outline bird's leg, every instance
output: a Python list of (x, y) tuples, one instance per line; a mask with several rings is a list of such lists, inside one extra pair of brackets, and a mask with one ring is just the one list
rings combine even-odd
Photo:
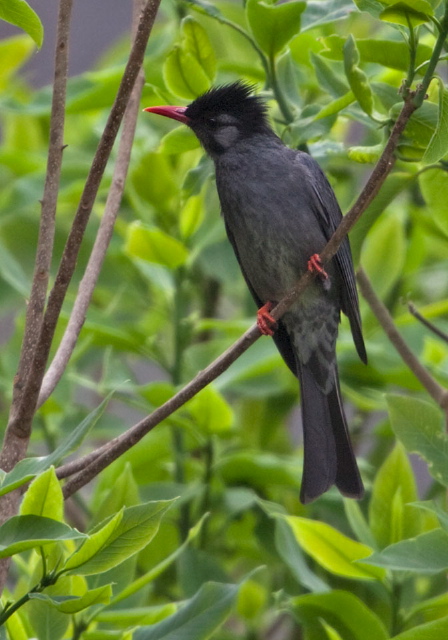
[(277, 328), (277, 321), (271, 316), (270, 312), (274, 306), (272, 302), (268, 301), (265, 305), (258, 309), (257, 314), (257, 324), (260, 331), (263, 335), (267, 335), (272, 336)]
[(316, 274), (320, 277), (320, 279), (324, 281), (328, 281), (329, 277), (327, 273), (323, 267), (320, 255), (316, 253), (311, 256), (307, 263), (308, 269), (311, 273)]

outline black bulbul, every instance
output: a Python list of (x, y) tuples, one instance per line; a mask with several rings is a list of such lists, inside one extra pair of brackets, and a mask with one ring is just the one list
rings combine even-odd
[[(304, 435), (304, 465), (300, 497), (303, 503), (311, 502), (335, 484), (343, 495), (361, 499), (364, 490), (350, 440), (342, 404), (335, 350), (341, 310), (348, 316), (356, 349), (362, 361), (367, 361), (361, 326), (354, 272), (348, 238), (344, 242), (324, 272), (318, 256), (340, 222), (342, 215), (333, 190), (319, 166), (307, 153), (287, 148), (270, 127), (265, 103), (252, 93), (252, 88), (240, 82), (213, 88), (186, 107), (163, 106), (144, 109), (183, 122), (191, 128), (215, 164), (217, 188), (228, 237), (233, 247), (244, 277), (258, 308), (258, 325), (263, 333), (271, 334), (281, 355), (301, 384), (301, 405)], [(293, 286), (306, 269), (318, 270), (319, 275), (276, 324), (268, 312)]]

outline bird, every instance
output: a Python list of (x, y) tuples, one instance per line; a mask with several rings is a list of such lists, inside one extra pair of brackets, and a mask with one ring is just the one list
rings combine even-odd
[[(341, 311), (348, 316), (355, 347), (361, 360), (367, 364), (352, 257), (348, 238), (344, 239), (337, 253), (324, 269), (319, 254), (342, 219), (342, 213), (331, 185), (318, 164), (307, 152), (287, 147), (270, 126), (267, 104), (248, 83), (239, 81), (213, 87), (186, 106), (151, 106), (143, 110), (179, 121), (190, 128), (214, 163), (217, 189), (226, 231), (247, 285), (258, 308), (257, 322), (262, 334), (271, 335), (284, 361), (300, 382), (304, 453), (300, 497), (302, 504), (311, 503), (334, 485), (344, 496), (361, 499), (364, 489), (351, 442), (342, 401), (336, 358), (336, 342)], [(307, 269), (317, 273), (311, 284), (276, 323), (270, 312)]]

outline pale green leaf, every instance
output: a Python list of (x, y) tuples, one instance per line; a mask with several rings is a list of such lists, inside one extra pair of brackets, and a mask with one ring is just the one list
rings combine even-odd
[(185, 263), (189, 254), (187, 249), (180, 241), (157, 228), (152, 228), (138, 221), (135, 221), (128, 226), (125, 250), (130, 256), (166, 266), (171, 269), (175, 269)]
[(368, 546), (352, 540), (326, 523), (315, 521), (300, 517), (284, 517), (302, 548), (320, 565), (332, 573), (349, 578), (363, 580), (380, 580), (385, 576), (383, 571), (374, 571), (369, 567), (357, 562), (370, 555), (372, 549)]
[(402, 275), (402, 271), (406, 256), (406, 241), (403, 221), (399, 215), (394, 212), (379, 219), (371, 229), (363, 245), (361, 253), (361, 263), (370, 279), (374, 284), (376, 294), (382, 299), (387, 296)]
[(34, 515), (46, 517), (63, 522), (64, 518), (64, 501), (62, 491), (59, 480), (57, 479), (54, 467), (52, 467), (40, 475), (31, 483), (24, 496), (20, 509), (20, 515)]
[(344, 68), (350, 87), (360, 106), (368, 115), (372, 115), (373, 107), (373, 96), (371, 88), (366, 75), (359, 67), (360, 55), (354, 38), (351, 33), (346, 42), (343, 49), (344, 55)]
[[(98, 547), (92, 555), (94, 549), (87, 547), (85, 554), (86, 560), (82, 565), (78, 565), (79, 559), (74, 556), (69, 560), (75, 567), (68, 572), (84, 575), (91, 575), (104, 572), (114, 567), (143, 549), (153, 538), (157, 532), (161, 521), (166, 512), (171, 506), (175, 500), (161, 500), (134, 506), (124, 509), (121, 518), (111, 526), (112, 532), (107, 528), (109, 523), (104, 526), (103, 533), (96, 540)], [(88, 545), (95, 535), (94, 533), (86, 543)], [(84, 544), (79, 551), (82, 557)], [(108, 534), (106, 540), (103, 539), (104, 533)], [(67, 569), (67, 564), (63, 569)]]
[(45, 593), (30, 593), (30, 599), (35, 600), (40, 600), (53, 607), (60, 612), (72, 615), (87, 608), (87, 607), (100, 604), (108, 604), (112, 596), (112, 585), (106, 585), (88, 591), (83, 595), (79, 597), (73, 596), (50, 596)]
[(429, 169), (421, 173), (419, 177), (419, 182), (423, 196), (426, 202), (427, 207), (439, 229), (448, 237), (448, 217), (447, 213), (448, 191), (448, 173), (445, 169), (439, 168), (433, 169)]
[(234, 419), (233, 411), (222, 395), (210, 384), (202, 390), (190, 401), (185, 406), (189, 412), (197, 426), (203, 431), (209, 434), (225, 433), (231, 429)]
[(420, 533), (420, 521), (419, 514), (407, 504), (414, 501), (418, 498), (415, 480), (411, 466), (403, 447), (398, 443), (377, 472), (372, 489), (372, 495), (369, 505), (369, 519), (371, 530), (379, 546), (384, 547), (404, 539), (409, 538)]

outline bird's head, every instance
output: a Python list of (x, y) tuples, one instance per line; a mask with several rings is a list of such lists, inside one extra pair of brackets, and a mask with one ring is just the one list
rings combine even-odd
[(257, 134), (270, 132), (267, 117), (267, 111), (265, 103), (258, 97), (252, 93), (252, 87), (240, 81), (230, 84), (212, 88), (186, 107), (165, 106), (149, 107), (143, 110), (171, 118), (186, 124), (191, 128), (207, 152), (213, 157), (221, 154), (241, 140)]

